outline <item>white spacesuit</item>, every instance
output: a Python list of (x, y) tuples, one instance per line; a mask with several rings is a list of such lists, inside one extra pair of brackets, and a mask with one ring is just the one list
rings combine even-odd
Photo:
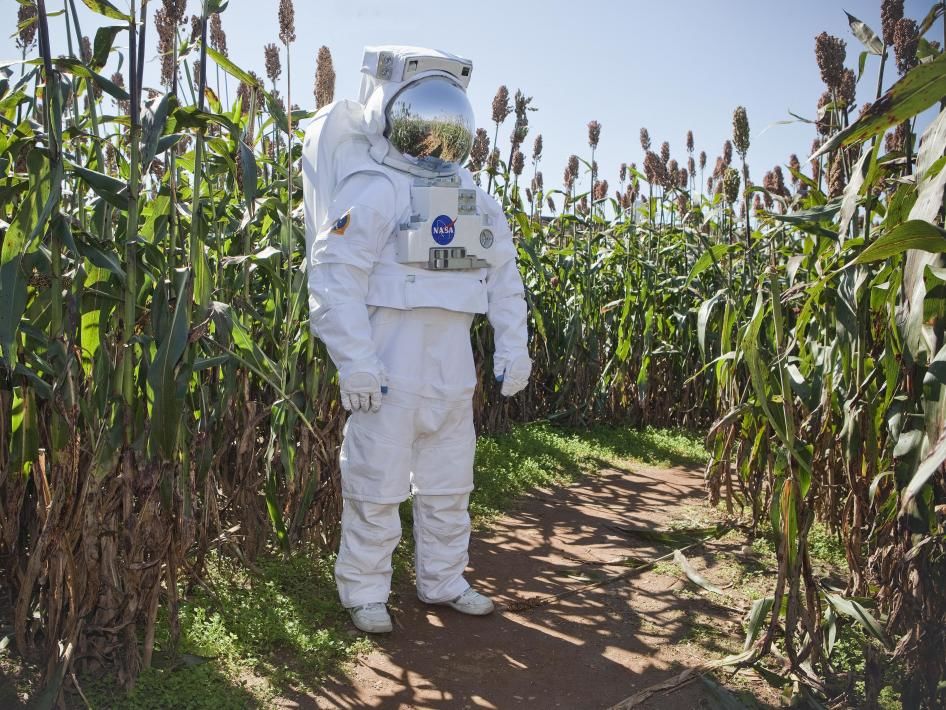
[(385, 604), (390, 590), (392, 553), (401, 536), (398, 504), (413, 494), (417, 594), (423, 602), (446, 604), (467, 614), (489, 614), (494, 604), (464, 581), (470, 525), (467, 507), (473, 485), (474, 431), (471, 399), (477, 382), (469, 333), (474, 314), (486, 313), (495, 335), (494, 373), (507, 397), (525, 388), (532, 368), (527, 349), (526, 307), (512, 236), (499, 204), (477, 186), (462, 165), (470, 150), (474, 128), (472, 110), (464, 92), (473, 69), (469, 61), (440, 51), (387, 45), (365, 49), (360, 102), (340, 101), (321, 109), (306, 133), (303, 160), (308, 280), (312, 332), (324, 342), (338, 370), (342, 405), (350, 411), (340, 457), (343, 500), (341, 543), (335, 570), (340, 598), (358, 628), (374, 633), (392, 630)]

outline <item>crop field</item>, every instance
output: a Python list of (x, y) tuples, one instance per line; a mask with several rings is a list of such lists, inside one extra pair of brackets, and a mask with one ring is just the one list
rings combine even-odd
[[(563, 170), (546, 164), (529, 96), (500, 87), (476, 137), (468, 168), (503, 205), (516, 238), (529, 307), (533, 379), (525, 393), (503, 401), (488, 364), (493, 337), (484, 319), (472, 332), (480, 382), (474, 405), (480, 433), (497, 434), (525, 421), (579, 429), (605, 424), (679, 428), (706, 435), (708, 500), (754, 533), (771, 529), (775, 542), (766, 595), (755, 600), (731, 666), (777, 668), (777, 681), (810, 707), (876, 707), (885, 689), (905, 708), (946, 707), (946, 231), (943, 226), (946, 179), (946, 2), (933, 2), (926, 17), (903, 18), (903, 3), (884, 0), (877, 32), (851, 16), (849, 37), (817, 36), (814, 57), (825, 85), (807, 144), (762, 176), (749, 173), (752, 117), (736, 106), (731, 140), (707, 154), (694, 137), (640, 134), (641, 150), (614, 175), (600, 175), (595, 157), (603, 127), (595, 120)], [(298, 98), (278, 89), (293, 68), (279, 58), (296, 40), (291, 0), (281, 0), (279, 43), (265, 46), (266, 79), (228, 59), (225, 0), (180, 0), (82, 1), (102, 19), (99, 27), (80, 26), (75, 0), (49, 8), (44, 0), (17, 0), (19, 61), (0, 68), (0, 570), (0, 631), (6, 647), (41, 670), (39, 706), (53, 707), (76, 672), (110, 674), (128, 689), (152, 662), (159, 617), (174, 642), (182, 596), (200, 582), (209, 556), (221, 553), (242, 570), (264, 553), (331, 552), (337, 543), (341, 500), (337, 456), (344, 420), (335, 370), (322, 343), (309, 334), (300, 160), (303, 131), (317, 109), (333, 101), (335, 76), (328, 48), (319, 51), (314, 94)], [(847, 579), (824, 580), (812, 563), (813, 530), (839, 541)], [(835, 645), (844, 628), (858, 628), (857, 673), (838, 663)], [(162, 86), (143, 87), (143, 63), (158, 57)], [(68, 46), (49, 46), (51, 22), (67, 24)], [(877, 86), (858, 81), (866, 63), (880, 67)], [(106, 77), (101, 71), (118, 52), (122, 71)], [(668, 137), (686, 149), (673, 156)]]

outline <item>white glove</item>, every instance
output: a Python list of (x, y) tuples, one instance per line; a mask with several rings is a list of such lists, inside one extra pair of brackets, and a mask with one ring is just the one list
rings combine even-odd
[(343, 408), (347, 411), (377, 412), (381, 408), (382, 396), (387, 388), (374, 374), (366, 372), (356, 372), (340, 380), (340, 398)]
[(532, 364), (531, 359), (526, 355), (521, 355), (515, 359), (505, 367), (503, 374), (497, 377), (497, 381), (502, 383), (501, 394), (509, 398), (522, 390), (527, 386), (531, 374)]

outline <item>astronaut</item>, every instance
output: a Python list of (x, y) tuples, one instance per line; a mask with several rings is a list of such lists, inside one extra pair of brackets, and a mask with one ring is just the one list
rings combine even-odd
[(499, 204), (476, 185), (462, 165), (470, 151), (474, 129), (473, 112), (465, 92), (472, 70), (470, 61), (438, 50), (399, 46), (366, 47), (359, 102), (341, 100), (321, 109), (307, 131), (302, 155), (311, 331), (324, 343), (338, 371), (341, 404), (349, 413), (340, 454), (343, 503), (340, 547), (335, 568), (339, 596), (357, 628), (373, 634), (393, 629), (386, 605), (390, 590), (393, 552), (401, 536), (399, 504), (412, 495), (417, 595), (425, 603), (447, 605), (464, 614), (485, 615), (493, 611), (494, 603), (464, 580), (470, 531), (468, 504), (473, 484), (475, 437), (471, 399), (477, 382), (469, 333), (475, 314), (485, 314), (495, 333), (493, 372), (505, 397), (524, 389), (532, 370), (527, 345), (526, 304), (511, 233)]

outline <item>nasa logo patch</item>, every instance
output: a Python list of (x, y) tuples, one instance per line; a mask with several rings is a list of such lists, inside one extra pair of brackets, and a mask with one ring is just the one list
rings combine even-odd
[(446, 215), (440, 215), (434, 219), (431, 228), (432, 236), (436, 243), (442, 246), (445, 246), (452, 242), (455, 236), (455, 221)]
[(343, 235), (348, 227), (351, 221), (349, 212), (346, 212), (343, 216), (336, 220), (330, 233), (334, 234)]

